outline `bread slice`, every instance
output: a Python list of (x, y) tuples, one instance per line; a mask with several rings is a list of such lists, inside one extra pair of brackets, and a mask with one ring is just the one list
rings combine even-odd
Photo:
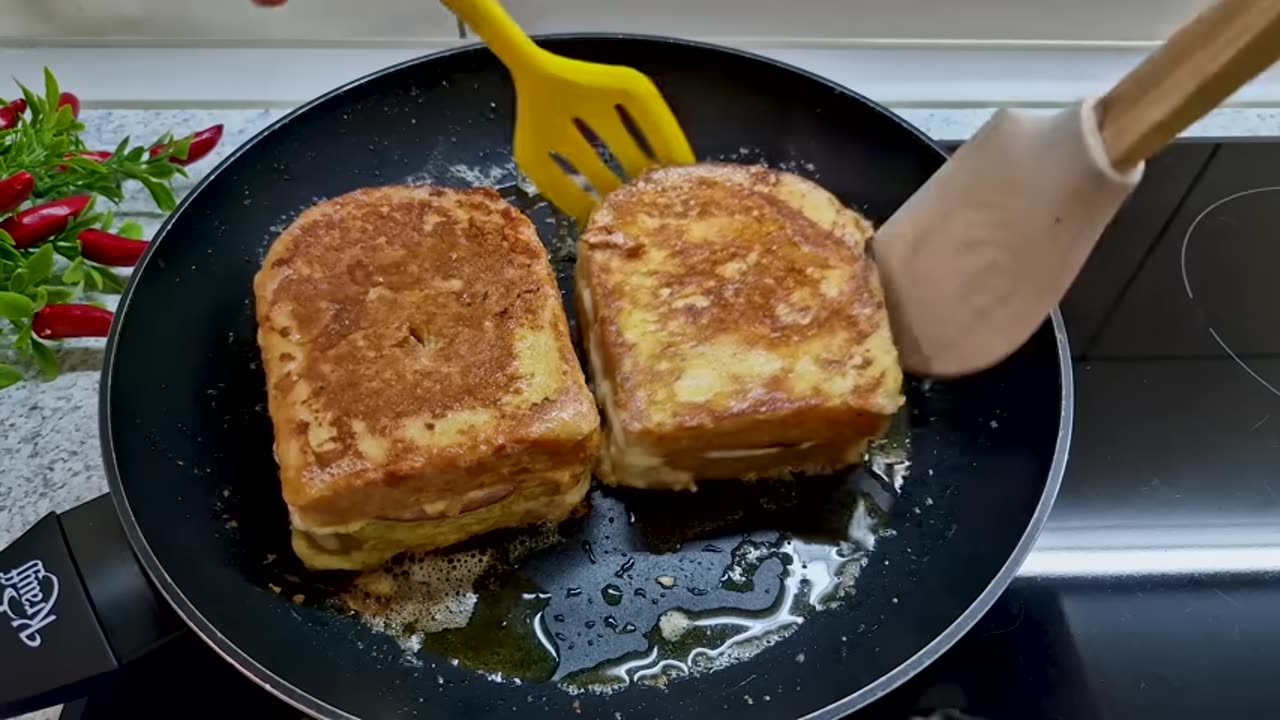
[(607, 436), (598, 473), (606, 483), (644, 488), (691, 489), (701, 479), (781, 477), (796, 473), (824, 473), (859, 462), (869, 441), (883, 433), (902, 401), (902, 380), (876, 269), (864, 250), (873, 226), (816, 184), (795, 175), (752, 166), (712, 163), (652, 170), (606, 197), (580, 238), (576, 283), (595, 393), (603, 410)]
[(490, 189), (465, 190), (401, 186), (362, 189), (309, 208), (275, 241), (255, 279), (256, 312), (283, 496), (290, 510), (294, 550), (310, 568), (366, 568), (380, 564), (402, 550), (439, 548), (492, 529), (565, 518), (584, 498), (598, 447), (599, 419), (570, 342), (561, 298), (545, 251), (530, 221)]

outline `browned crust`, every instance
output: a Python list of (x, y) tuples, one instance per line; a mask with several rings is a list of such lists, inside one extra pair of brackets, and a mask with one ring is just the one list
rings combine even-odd
[[(653, 170), (611, 194), (594, 214), (580, 241), (577, 280), (581, 294), (590, 300), (578, 306), (599, 372), (612, 388), (613, 411), (605, 413), (610, 434), (624, 433), (627, 445), (645, 449), (697, 477), (718, 477), (804, 466), (847, 465), (858, 447), (885, 430), (885, 421), (901, 403), (901, 374), (888, 330), (883, 294), (876, 269), (864, 251), (872, 225), (809, 180), (761, 167), (708, 163)], [(706, 400), (681, 398), (676, 390), (692, 368), (688, 348), (705, 348), (724, 341), (748, 351), (759, 351), (778, 366)], [(796, 449), (753, 460), (711, 463), (695, 459), (708, 450), (804, 445), (844, 448), (837, 460), (818, 450), (806, 453)], [(847, 378), (848, 392), (797, 390), (800, 368), (813, 377)], [(730, 371), (741, 359), (730, 354), (711, 372)]]
[[(256, 310), (283, 493), (297, 525), (330, 526), (376, 518), (414, 518), (456, 515), (488, 499), (497, 503), (522, 476), (590, 464), (596, 451), (598, 418), (573, 353), (557, 287), (544, 250), (530, 222), (492, 190), (396, 186), (358, 190), (309, 208), (274, 242), (255, 280)], [(520, 344), (532, 333), (541, 340), (528, 348)]]

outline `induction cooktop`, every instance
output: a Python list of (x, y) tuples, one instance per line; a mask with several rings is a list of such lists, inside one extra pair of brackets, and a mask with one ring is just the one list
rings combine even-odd
[[(1280, 140), (1181, 141), (1150, 162), (1144, 180), (1110, 227), (1062, 305), (1074, 359), (1076, 414), (1068, 471), (1047, 527), (1015, 582), (977, 626), (923, 672), (854, 718), (1217, 718), (1267, 716), (1280, 702), (1280, 610), (1280, 282)], [(267, 717), (299, 717), (297, 713), (243, 678), (191, 634), (180, 634), (62, 712), (67, 719), (184, 714)]]

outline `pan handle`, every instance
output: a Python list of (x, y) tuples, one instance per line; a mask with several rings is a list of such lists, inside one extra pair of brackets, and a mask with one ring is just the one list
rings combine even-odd
[(154, 589), (137, 562), (108, 495), (103, 495), (62, 514), (46, 515), (0, 553), (0, 718), (70, 701), (87, 693), (121, 666), (181, 631), (183, 624)]

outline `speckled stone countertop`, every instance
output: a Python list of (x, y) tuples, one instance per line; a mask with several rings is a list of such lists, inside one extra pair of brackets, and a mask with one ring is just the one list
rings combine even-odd
[[(62, 511), (106, 491), (98, 441), (98, 379), (103, 353), (102, 341), (71, 342), (61, 349), (65, 372), (53, 382), (30, 380), (0, 391), (0, 543), (7, 543), (49, 511)], [(112, 147), (125, 135), (145, 143), (166, 131), (185, 132), (218, 123), (226, 125), (224, 138), (214, 155), (190, 168), (192, 177), (177, 184), (178, 195), (185, 193), (226, 154), (287, 112), (283, 110), (87, 110), (83, 118), (88, 128), (84, 137), (91, 146)], [(1220, 136), (1280, 135), (1280, 109), (1230, 109), (1218, 111), (1192, 129), (1191, 135)], [(931, 136), (942, 139), (961, 139), (970, 136), (991, 113), (991, 109), (949, 109), (903, 108), (898, 112)], [(150, 236), (163, 220), (141, 188), (134, 188), (120, 209), (120, 214), (143, 224)]]

